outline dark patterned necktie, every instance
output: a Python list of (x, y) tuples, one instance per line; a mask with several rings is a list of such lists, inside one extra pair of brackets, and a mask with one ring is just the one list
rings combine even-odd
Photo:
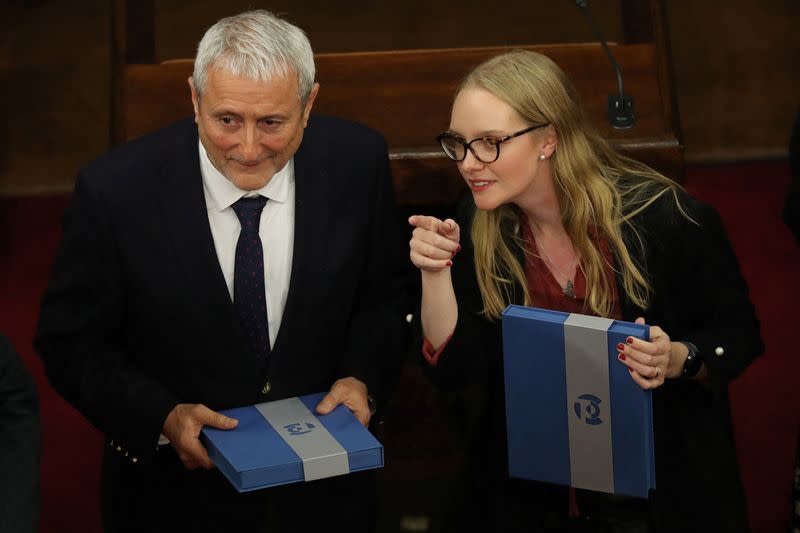
[(263, 250), (259, 234), (260, 216), (267, 201), (266, 197), (259, 196), (254, 198), (240, 198), (232, 207), (240, 221), (241, 229), (236, 248), (234, 275), (234, 306), (245, 330), (253, 353), (259, 357), (266, 358), (270, 352), (267, 309), (265, 297), (264, 267)]

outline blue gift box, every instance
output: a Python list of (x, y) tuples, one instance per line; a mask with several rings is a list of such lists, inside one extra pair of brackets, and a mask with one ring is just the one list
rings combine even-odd
[(584, 315), (511, 305), (503, 313), (502, 320), (509, 476), (573, 486), (579, 488), (646, 498), (650, 489), (655, 488), (655, 470), (652, 417), (652, 394), (634, 382), (626, 366), (617, 359), (617, 345), (630, 336), (649, 340), (649, 326)]
[(234, 430), (221, 430), (207, 427), (202, 430), (204, 443), (212, 460), (239, 492), (243, 492), (273, 486), (334, 476), (383, 466), (383, 447), (344, 405), (340, 405), (327, 415), (317, 415), (315, 409), (325, 393), (303, 396), (221, 411), (225, 415), (236, 419), (240, 422)]

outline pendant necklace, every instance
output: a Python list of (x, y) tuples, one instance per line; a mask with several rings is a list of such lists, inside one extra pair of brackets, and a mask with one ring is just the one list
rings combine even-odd
[[(542, 256), (541, 258), (555, 271), (562, 277), (566, 279), (566, 286), (562, 287), (563, 294), (572, 299), (576, 298), (573, 280), (561, 270), (557, 268), (544, 249), (541, 245), (537, 243), (537, 249), (541, 252)], [(577, 260), (577, 255), (570, 265), (570, 270)]]

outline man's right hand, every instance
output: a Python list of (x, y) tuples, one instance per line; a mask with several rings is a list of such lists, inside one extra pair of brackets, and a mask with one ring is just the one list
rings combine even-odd
[(200, 433), (204, 425), (224, 430), (236, 428), (239, 421), (211, 410), (202, 404), (178, 404), (169, 414), (163, 426), (163, 433), (168, 439), (187, 469), (192, 470), (199, 468), (212, 469), (214, 465), (199, 439)]

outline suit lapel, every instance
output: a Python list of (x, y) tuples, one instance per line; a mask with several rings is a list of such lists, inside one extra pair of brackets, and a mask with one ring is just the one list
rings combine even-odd
[(232, 332), (245, 351), (244, 336), (238, 321), (217, 256), (209, 224), (199, 160), (197, 128), (192, 124), (184, 133), (177, 138), (175, 153), (168, 164), (164, 166), (160, 192), (158, 196), (165, 222), (164, 231), (174, 250), (178, 267), (175, 273), (177, 285), (189, 288), (188, 301), (206, 313), (211, 313), (213, 322), (219, 325), (220, 332)]
[(294, 158), (295, 190), (294, 239), (291, 273), (286, 303), (279, 332), (272, 350), (272, 361), (279, 363), (278, 357), (286, 349), (285, 345), (294, 335), (299, 334), (309, 308), (306, 301), (314, 296), (308, 294), (302, 282), (315, 268), (314, 262), (320, 259), (316, 251), (323, 249), (324, 227), (327, 216), (327, 191), (328, 181), (324, 175), (324, 170), (316, 162), (316, 145), (304, 140)]
[[(165, 233), (170, 240), (177, 258), (178, 268), (174, 275), (190, 280), (179, 284), (190, 286), (196, 295), (190, 295), (194, 304), (205, 312), (214, 313), (220, 332), (231, 335), (232, 351), (247, 353), (245, 335), (236, 315), (218, 260), (208, 219), (199, 162), (198, 139), (195, 126), (191, 125), (176, 143), (175, 156), (165, 167), (158, 196), (165, 223)], [(306, 313), (314, 296), (305, 289), (303, 281), (317, 269), (314, 263), (320, 260), (318, 250), (325, 249), (325, 225), (329, 215), (329, 182), (326, 178), (324, 169), (317, 163), (317, 151), (324, 148), (315, 143), (304, 140), (294, 158), (295, 190), (295, 210), (293, 254), (288, 294), (280, 329), (272, 350), (270, 366), (282, 366), (290, 362), (287, 358), (281, 363), (281, 355), (288, 350), (294, 335), (302, 334)]]

